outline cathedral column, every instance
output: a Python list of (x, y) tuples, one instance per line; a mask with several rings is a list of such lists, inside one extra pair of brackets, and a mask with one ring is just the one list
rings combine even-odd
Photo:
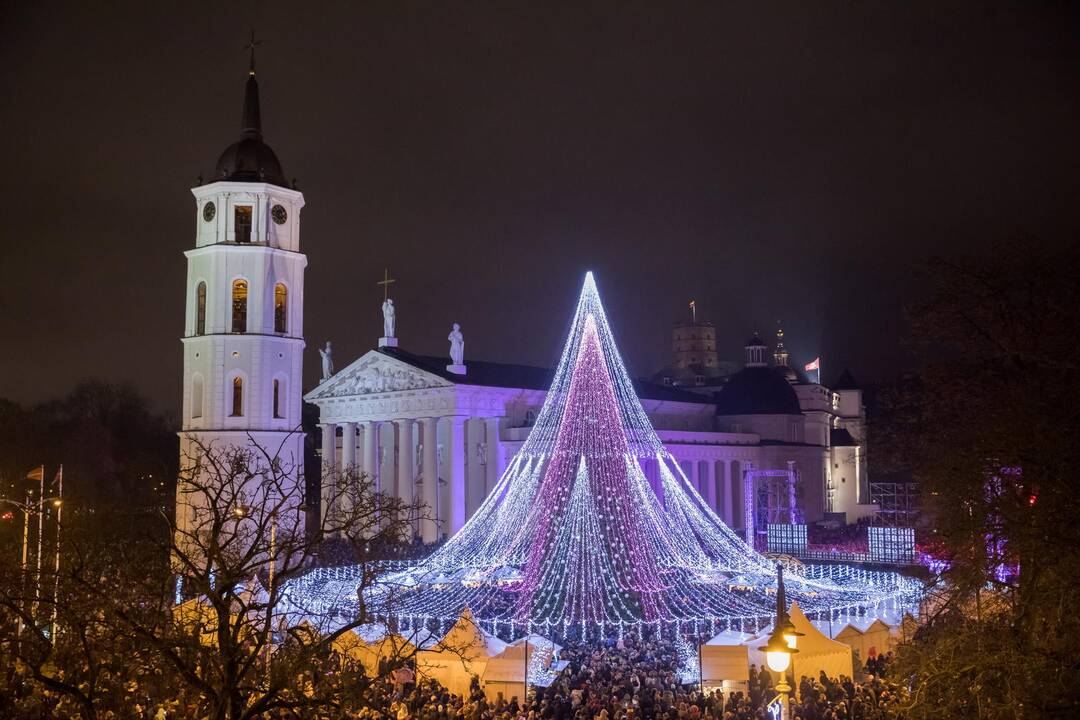
[(362, 470), (374, 487), (375, 477), (376, 455), (376, 445), (377, 423), (369, 421), (362, 424), (363, 437)]
[(432, 543), (438, 539), (439, 527), (438, 506), (439, 472), (437, 465), (437, 418), (423, 418), (421, 422), (423, 455), (422, 460), (422, 500), (425, 507), (422, 513), (427, 516), (420, 520), (420, 532), (424, 543)]
[(415, 492), (413, 433), (414, 420), (408, 419), (395, 421), (398, 430), (397, 441), (397, 465), (398, 495), (402, 502), (407, 506), (413, 503)]
[(450, 472), (450, 505), (448, 514), (450, 523), (449, 530), (452, 535), (461, 529), (466, 520), (465, 465), (465, 418), (461, 416), (452, 416), (447, 418), (446, 446), (449, 452)]
[(701, 493), (700, 478), (699, 464), (697, 460), (689, 460), (689, 467), (690, 471), (688, 474), (688, 479), (691, 485), (699, 494)]
[(351, 469), (355, 470), (356, 462), (355, 458), (356, 442), (356, 430), (357, 424), (354, 422), (346, 422), (342, 424), (342, 454), (341, 467), (345, 470)]
[[(377, 492), (393, 495), (393, 475), (389, 478), (384, 477), (387, 453), (385, 448), (386, 436), (382, 430), (390, 424), (380, 421), (373, 422), (374, 450), (373, 464), (374, 470), (373, 483)], [(393, 464), (392, 456), (389, 463), (392, 470)]]
[(492, 492), (499, 478), (499, 469), (501, 452), (500, 429), (500, 417), (490, 417), (484, 419), (485, 425), (486, 459), (485, 497)]
[(467, 517), (471, 517), (481, 505), (485, 496), (485, 468), (481, 462), (482, 454), (486, 452), (486, 448), (481, 448), (485, 441), (485, 425), (479, 417), (465, 421), (466, 472), (466, 509)]
[(336, 494), (334, 485), (336, 478), (336, 425), (332, 423), (320, 423), (322, 433), (321, 444), (321, 513), (324, 520), (331, 509), (331, 501)]
[(704, 496), (709, 507), (715, 512), (717, 508), (715, 465), (715, 459), (707, 459), (706, 464), (705, 473), (703, 481), (705, 485)]
[(734, 509), (733, 481), (734, 461), (729, 460), (724, 462), (723, 494), (724, 510), (723, 516), (725, 521), (730, 527), (734, 527), (735, 516)]

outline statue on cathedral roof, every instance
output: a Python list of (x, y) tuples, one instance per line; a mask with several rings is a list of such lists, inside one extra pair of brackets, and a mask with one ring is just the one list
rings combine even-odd
[(450, 357), (453, 365), (458, 366), (463, 365), (464, 341), (463, 334), (458, 323), (453, 323), (452, 330), (448, 336), (448, 340), (450, 343)]
[(332, 357), (332, 350), (331, 343), (328, 339), (325, 349), (319, 349), (322, 365), (322, 381), (328, 380), (334, 373), (334, 367)]
[(396, 313), (392, 298), (386, 298), (382, 305), (382, 310), (384, 321), (384, 338), (395, 338), (395, 317)]

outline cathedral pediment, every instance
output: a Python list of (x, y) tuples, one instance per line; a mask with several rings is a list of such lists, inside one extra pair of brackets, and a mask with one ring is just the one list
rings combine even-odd
[(375, 351), (370, 351), (305, 395), (305, 400), (312, 402), (327, 399), (372, 395), (437, 388), (452, 387), (452, 383), (436, 375), (416, 368), (406, 363)]

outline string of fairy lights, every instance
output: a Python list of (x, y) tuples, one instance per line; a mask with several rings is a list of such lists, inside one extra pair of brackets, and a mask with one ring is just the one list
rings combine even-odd
[[(750, 548), (711, 510), (660, 441), (638, 399), (610, 328), (591, 272), (586, 278), (551, 388), (529, 436), (484, 503), (460, 531), (428, 559), (408, 569), (389, 574), (364, 597), (366, 606), (403, 626), (446, 630), (466, 607), (492, 633), (512, 636), (527, 633), (567, 636), (572, 633), (713, 632), (754, 629), (768, 622), (774, 608), (775, 574), (773, 563)], [(900, 612), (917, 598), (919, 583), (897, 573), (840, 565), (808, 566), (788, 579), (787, 590), (811, 618), (840, 618), (879, 610)], [(299, 580), (295, 590), (305, 601), (331, 608), (356, 603), (357, 568), (318, 569)], [(642, 468), (647, 461), (659, 467), (660, 493), (655, 492)]]

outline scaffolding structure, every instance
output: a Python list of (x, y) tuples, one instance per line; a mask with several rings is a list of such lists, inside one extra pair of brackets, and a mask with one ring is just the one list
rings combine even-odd
[(919, 514), (918, 486), (914, 481), (870, 481), (871, 502), (878, 506), (873, 518), (873, 524), (877, 526), (896, 527), (915, 527)]
[(786, 470), (757, 470), (751, 461), (745, 463), (743, 474), (744, 528), (746, 543), (751, 547), (755, 547), (755, 534), (765, 534), (768, 525), (784, 523), (794, 525), (802, 522), (803, 518), (797, 500), (798, 471), (794, 461), (788, 461)]

